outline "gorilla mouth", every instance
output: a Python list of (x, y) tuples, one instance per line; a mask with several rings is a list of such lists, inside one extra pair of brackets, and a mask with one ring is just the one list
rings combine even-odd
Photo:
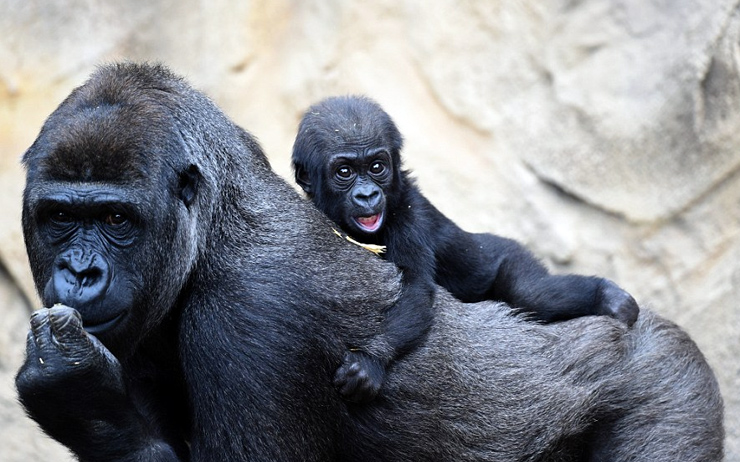
[(355, 217), (354, 219), (358, 226), (364, 231), (370, 233), (375, 232), (379, 229), (382, 224), (382, 220), (383, 216), (382, 212), (371, 216), (361, 217)]
[(93, 335), (102, 333), (107, 331), (115, 327), (123, 318), (126, 313), (124, 312), (119, 314), (113, 318), (109, 320), (101, 322), (96, 324), (90, 325), (83, 321), (83, 327), (86, 332)]

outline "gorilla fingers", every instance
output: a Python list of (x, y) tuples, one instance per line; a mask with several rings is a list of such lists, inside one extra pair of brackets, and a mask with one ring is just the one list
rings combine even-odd
[(31, 316), (31, 326), (27, 339), (27, 357), (16, 377), (16, 384), (22, 404), (33, 419), (44, 424), (44, 432), (70, 448), (83, 461), (107, 460), (128, 461), (179, 461), (173, 449), (165, 442), (151, 439), (146, 428), (149, 417), (138, 414), (127, 392), (121, 364), (95, 337), (86, 333), (82, 326), (82, 319), (78, 312), (66, 306), (58, 305), (49, 309), (45, 308), (37, 311)]
[(385, 376), (385, 371), (386, 365), (381, 362), (377, 357), (369, 355), (360, 351), (348, 351), (345, 356), (342, 364), (335, 374), (333, 382), (342, 395), (346, 396), (348, 401), (359, 403), (366, 402), (374, 399), (379, 391)]

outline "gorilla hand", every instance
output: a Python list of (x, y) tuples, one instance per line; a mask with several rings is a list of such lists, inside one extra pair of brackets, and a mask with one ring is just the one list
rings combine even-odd
[[(125, 391), (121, 366), (117, 359), (94, 337), (83, 331), (81, 317), (76, 310), (62, 305), (57, 305), (53, 308), (37, 310), (31, 317), (31, 327), (27, 339), (27, 358), (16, 378), (16, 385), (22, 400), (28, 405), (29, 412), (40, 417), (47, 411), (46, 400), (38, 399), (42, 395), (64, 394), (63, 400), (54, 400), (59, 403), (68, 403), (69, 407), (66, 413), (54, 408), (54, 413), (59, 417), (68, 416), (67, 412), (79, 413), (80, 403), (96, 399), (103, 396), (110, 398), (125, 397)], [(48, 416), (47, 420), (55, 418), (55, 416)]]
[[(97, 339), (83, 330), (81, 315), (72, 308), (61, 305), (36, 311), (31, 318), (31, 326), (27, 339), (26, 359), (16, 378), (16, 385), (21, 401), (32, 418), (41, 424), (48, 434), (69, 447), (83, 460), (142, 460), (173, 461), (178, 460), (173, 450), (165, 443), (157, 441), (149, 442), (145, 436), (144, 427), (127, 393), (121, 364)], [(128, 452), (124, 454), (112, 454), (110, 441), (125, 441)], [(83, 448), (74, 444), (84, 434), (89, 435)]]
[(607, 279), (603, 279), (599, 287), (600, 303), (597, 312), (598, 314), (611, 316), (625, 323), (629, 326), (633, 325), (637, 319), (639, 312), (639, 306), (632, 296), (613, 282)]
[(385, 368), (379, 359), (360, 351), (349, 351), (345, 356), (342, 364), (335, 374), (333, 382), (346, 401), (357, 403), (364, 403), (373, 400), (378, 393), (384, 380), (385, 372)]

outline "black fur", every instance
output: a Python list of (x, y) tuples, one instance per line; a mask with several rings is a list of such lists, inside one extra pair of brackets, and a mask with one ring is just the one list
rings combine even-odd
[[(325, 217), (272, 172), (258, 145), (203, 96), (160, 67), (128, 64), (104, 67), (51, 115), (25, 159), (28, 175), (24, 206), (24, 229), (33, 272), (40, 293), (54, 270), (54, 256), (75, 241), (70, 236), (50, 241), (39, 198), (94, 188), (100, 198), (111, 193), (137, 211), (133, 245), (108, 253), (120, 281), (133, 281), (133, 301), (126, 305), (115, 299), (40, 310), (32, 319), (26, 360), (16, 379), (21, 402), (44, 430), (71, 448), (84, 461), (192, 460), (197, 461), (485, 461), (679, 460), (689, 462), (720, 460), (722, 449), (722, 404), (714, 376), (692, 341), (674, 325), (645, 311), (632, 329), (607, 317), (583, 318), (566, 323), (542, 325), (521, 320), (505, 306), (490, 302), (464, 306), (441, 290), (435, 298), (436, 321), (424, 343), (394, 364), (384, 389), (371, 404), (359, 406), (344, 401), (330, 382), (348, 347), (369, 350), (383, 338), (383, 313), (397, 301), (401, 285), (397, 268), (335, 235)], [(91, 335), (82, 329), (88, 317), (103, 314), (109, 304), (128, 313), (116, 326)], [(69, 212), (87, 218), (90, 201), (79, 201)], [(91, 232), (83, 248), (97, 252), (97, 236)], [(107, 149), (113, 141), (129, 140), (120, 151)], [(81, 230), (95, 229), (91, 218), (80, 221)]]
[[(387, 313), (386, 336), (389, 342), (383, 357), (359, 352), (349, 353), (334, 382), (350, 401), (366, 401), (373, 398), (380, 388), (387, 365), (417, 345), (433, 322), (431, 308), (436, 283), (464, 302), (491, 300), (503, 301), (544, 321), (564, 320), (586, 315), (610, 315), (632, 326), (640, 310), (634, 299), (611, 281), (602, 278), (573, 275), (550, 275), (545, 267), (526, 249), (515, 241), (490, 234), (474, 234), (463, 231), (434, 207), (423, 195), (402, 165), (401, 157), (402, 137), (392, 120), (378, 104), (365, 97), (350, 96), (329, 98), (311, 107), (301, 121), (292, 156), (296, 180), (317, 206), (354, 239), (364, 243), (386, 246), (385, 258), (403, 270), (404, 290), (398, 304)], [(371, 222), (371, 230), (360, 222)]]

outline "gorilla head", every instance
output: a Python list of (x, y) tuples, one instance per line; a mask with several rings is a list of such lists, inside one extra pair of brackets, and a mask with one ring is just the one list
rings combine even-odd
[[(234, 125), (205, 97), (160, 65), (123, 63), (101, 67), (53, 112), (23, 159), (27, 172), (22, 217), (25, 241), (36, 286), (45, 307), (33, 313), (27, 344), (27, 358), (15, 379), (20, 400), (28, 413), (49, 434), (72, 449), (82, 460), (166, 460), (189, 453), (190, 409), (178, 349), (179, 322), (188, 305), (200, 310), (207, 302), (219, 307), (229, 304), (222, 294), (228, 293), (221, 268), (240, 268), (232, 263), (244, 254), (234, 250), (233, 242), (244, 242), (250, 227), (231, 203), (252, 207), (253, 183), (245, 172), (270, 169), (258, 144), (245, 132)], [(234, 276), (232, 287), (239, 287), (242, 276)], [(211, 277), (211, 282), (199, 284), (197, 280)]]
[(294, 145), (293, 162), (297, 182), (303, 189), (332, 220), (349, 233), (361, 239), (382, 231), (387, 217), (386, 210), (394, 210), (403, 188), (400, 152), (402, 145), (402, 136), (388, 114), (368, 97), (332, 97), (315, 105), (306, 113), (299, 126), (297, 140), (307, 142)]
[[(152, 94), (171, 100), (167, 83), (176, 81), (162, 79), (152, 80), (152, 73), (129, 72), (125, 81), (101, 78), (74, 91), (45, 124), (39, 137), (24, 156), (28, 179), (23, 202), (23, 229), (35, 283), (46, 307), (59, 303), (76, 308), (81, 314), (85, 330), (96, 335), (117, 355), (126, 354), (123, 344), (133, 344), (160, 322), (184, 285), (197, 256), (197, 232), (201, 173), (179, 132), (170, 128), (174, 121)], [(155, 88), (149, 92), (135, 91), (142, 87)], [(167, 73), (161, 68), (156, 74)]]

